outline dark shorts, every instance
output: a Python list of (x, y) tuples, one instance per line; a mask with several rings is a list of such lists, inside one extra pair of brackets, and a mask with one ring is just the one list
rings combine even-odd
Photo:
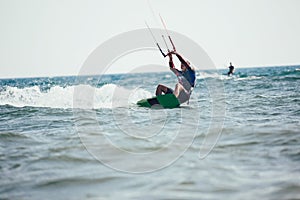
[(167, 92), (164, 94), (173, 94), (174, 91), (172, 90), (174, 89), (168, 88), (167, 87)]

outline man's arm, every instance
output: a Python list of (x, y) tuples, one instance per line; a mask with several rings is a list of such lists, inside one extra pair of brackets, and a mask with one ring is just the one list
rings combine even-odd
[(183, 65), (184, 65), (188, 68), (191, 69), (190, 65), (183, 59), (181, 55), (176, 52), (174, 52), (174, 53)]
[(175, 68), (175, 66), (173, 62), (172, 54), (170, 53), (168, 53), (169, 59), (169, 67), (171, 68)]
[(176, 69), (174, 64), (173, 61), (172, 55), (171, 52), (167, 54), (169, 57), (169, 66), (171, 71), (177, 76), (178, 76), (178, 72), (179, 73), (177, 69)]

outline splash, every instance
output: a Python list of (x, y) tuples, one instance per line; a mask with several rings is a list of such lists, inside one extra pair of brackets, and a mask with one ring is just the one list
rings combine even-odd
[(225, 75), (223, 74), (216, 73), (210, 72), (212, 73), (206, 72), (199, 72), (201, 73), (197, 73), (196, 77), (198, 80), (205, 79), (213, 79), (226, 80), (230, 80), (232, 79), (236, 81), (253, 80), (261, 79), (263, 77), (259, 76), (253, 76), (255, 75), (250, 76), (244, 75), (236, 74), (232, 76)]
[(210, 79), (208, 78), (223, 80), (227, 79), (231, 79), (233, 78), (226, 75), (224, 75), (217, 73), (199, 72), (201, 73), (197, 73), (196, 76), (197, 79)]
[(151, 93), (143, 89), (138, 88), (136, 89), (127, 89), (123, 87), (112, 84), (108, 84), (98, 88), (88, 85), (80, 85), (63, 87), (59, 86), (52, 86), (48, 91), (43, 91), (37, 86), (28, 87), (22, 88), (7, 86), (0, 90), (0, 105), (9, 105), (17, 107), (25, 107), (23, 106), (38, 107), (63, 108), (64, 109), (73, 108), (74, 89), (86, 90), (90, 90), (94, 91), (94, 102), (93, 109), (102, 108), (109, 108), (126, 106), (134, 104), (139, 100), (143, 98), (147, 98), (151, 97)]

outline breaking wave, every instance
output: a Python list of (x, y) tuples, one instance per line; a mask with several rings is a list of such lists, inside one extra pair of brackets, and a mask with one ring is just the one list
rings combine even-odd
[[(122, 107), (134, 104), (139, 100), (145, 98), (151, 97), (151, 93), (143, 89), (138, 88), (133, 90), (118, 86), (114, 84), (106, 84), (99, 88), (94, 87), (89, 85), (80, 85), (63, 87), (59, 86), (54, 86), (46, 91), (42, 91), (39, 86), (34, 86), (22, 88), (7, 86), (0, 89), (0, 105), (9, 105), (17, 107), (22, 107), (26, 106), (37, 107), (63, 108), (65, 109), (74, 107), (74, 90), (85, 91), (90, 91), (94, 92), (93, 98), (94, 98), (93, 108), (103, 108)], [(76, 104), (77, 107), (80, 104)]]

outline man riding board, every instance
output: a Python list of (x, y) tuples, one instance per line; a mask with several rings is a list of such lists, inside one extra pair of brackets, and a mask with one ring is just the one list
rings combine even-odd
[[(194, 67), (192, 66), (191, 65), (189, 61), (183, 59), (181, 55), (175, 51), (170, 51), (167, 55), (169, 58), (169, 65), (170, 69), (178, 78), (178, 82), (176, 85), (174, 90), (166, 86), (159, 84), (157, 87), (156, 92), (156, 96), (164, 94), (169, 94), (173, 93), (178, 99), (181, 104), (188, 101), (190, 98), (191, 93), (195, 85), (196, 77), (196, 73)], [(172, 54), (176, 55), (177, 57), (181, 63), (181, 70), (176, 69), (174, 64), (173, 61)]]

